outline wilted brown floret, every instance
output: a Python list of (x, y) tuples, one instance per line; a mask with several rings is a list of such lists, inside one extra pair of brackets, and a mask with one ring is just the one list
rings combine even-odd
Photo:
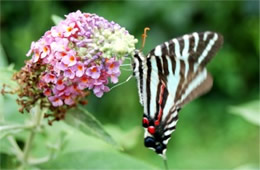
[[(57, 121), (61, 120), (65, 118), (66, 111), (71, 108), (76, 106), (76, 104), (69, 106), (70, 105), (65, 105), (57, 107), (54, 107), (43, 93), (43, 91), (39, 86), (41, 75), (46, 66), (41, 65), (37, 63), (33, 63), (29, 60), (25, 62), (26, 64), (20, 71), (16, 72), (13, 76), (13, 80), (15, 80), (18, 84), (19, 85), (18, 89), (16, 89), (12, 91), (6, 91), (6, 85), (3, 85), (1, 92), (3, 94), (10, 93), (19, 95), (18, 96), (17, 102), (19, 106), (20, 104), (19, 112), (23, 113), (26, 112), (24, 111), (29, 112), (36, 103), (38, 101), (40, 101), (40, 105), (41, 109), (47, 108), (49, 111), (44, 116), (44, 117), (49, 119), (49, 125), (52, 125), (53, 121)], [(85, 97), (89, 95), (89, 91), (87, 91), (83, 93), (84, 95), (83, 98), (78, 98), (78, 102), (77, 103), (83, 104), (87, 104), (87, 100), (84, 97)]]

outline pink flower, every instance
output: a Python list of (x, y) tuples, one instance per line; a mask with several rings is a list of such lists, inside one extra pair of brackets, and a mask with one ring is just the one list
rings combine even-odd
[(39, 60), (40, 56), (40, 54), (38, 50), (36, 50), (35, 49), (34, 54), (32, 58), (34, 63), (35, 63)]
[(65, 71), (68, 67), (68, 66), (61, 62), (56, 62), (54, 68), (57, 70)]
[(98, 79), (99, 78), (101, 73), (99, 68), (96, 66), (91, 66), (93, 67), (88, 68), (86, 72), (87, 75), (94, 79)]
[(117, 83), (118, 82), (118, 78), (120, 74), (120, 72), (116, 72), (118, 73), (114, 73), (110, 75), (111, 82), (113, 83)]
[(67, 56), (67, 53), (64, 51), (60, 51), (62, 52), (57, 52), (55, 53), (55, 57), (59, 60), (65, 58), (63, 57)]
[(58, 90), (62, 90), (66, 87), (65, 86), (63, 82), (62, 78), (58, 80), (56, 85), (56, 89)]
[(72, 66), (76, 64), (77, 63), (76, 56), (72, 54), (70, 54), (66, 55), (65, 57), (63, 57), (61, 61), (65, 64), (69, 66)]
[(93, 85), (98, 86), (103, 84), (107, 84), (106, 80), (102, 79), (102, 77), (98, 78), (100, 79), (94, 79), (92, 83)]
[(75, 75), (75, 73), (70, 69), (66, 69), (64, 73), (64, 76), (70, 79), (74, 79)]
[(52, 42), (50, 45), (52, 50), (54, 51), (65, 52), (67, 49), (68, 51), (69, 40), (66, 38), (57, 38), (56, 41)]
[(60, 27), (52, 27), (51, 32), (51, 36), (55, 38), (60, 37), (61, 38), (63, 36), (62, 31)]
[(64, 16), (66, 16), (68, 20), (75, 22), (79, 20), (80, 17), (81, 19), (84, 15), (83, 16), (80, 10), (75, 11), (77, 12), (73, 12), (67, 15)]
[(42, 63), (47, 64), (53, 65), (54, 66), (55, 65), (57, 61), (56, 60), (52, 54), (49, 55), (43, 59), (42, 58)]
[(108, 92), (109, 90), (109, 88), (108, 87), (103, 85), (98, 85), (100, 86), (95, 86), (93, 90), (94, 94), (98, 97), (102, 97), (104, 92)]
[(43, 92), (45, 96), (51, 96), (51, 90), (49, 88), (46, 88), (46, 90), (45, 88)]
[(66, 37), (72, 36), (71, 35), (76, 33), (78, 30), (79, 29), (75, 27), (75, 23), (73, 22), (68, 25), (63, 25), (63, 29), (65, 30), (64, 35)]
[(81, 91), (77, 84), (74, 84), (70, 86), (70, 90), (72, 94), (80, 94), (81, 92)]
[[(36, 42), (32, 42), (31, 47), (26, 56), (32, 55), (32, 59), (27, 64), (28, 70), (33, 70), (34, 66), (39, 66), (39, 82), (37, 86), (40, 90), (49, 100), (54, 107), (65, 105), (73, 105), (86, 95), (86, 90), (92, 90), (96, 96), (101, 97), (104, 93), (109, 91), (108, 85), (109, 80), (113, 83), (117, 83), (120, 72), (120, 67), (125, 55), (133, 52), (136, 41), (126, 30), (114, 22), (110, 22), (105, 19), (94, 14), (84, 13), (77, 11), (67, 15), (65, 20), (61, 21), (58, 25), (53, 27), (48, 31)], [(125, 49), (118, 48), (115, 44), (122, 40), (124, 43)]]
[(41, 89), (46, 88), (46, 84), (48, 84), (43, 80), (45, 79), (41, 79), (37, 85), (37, 88)]
[(115, 61), (113, 58), (109, 60), (108, 61), (106, 64), (108, 70), (107, 71), (108, 74), (111, 74), (120, 72), (120, 65), (119, 61)]
[(90, 79), (85, 75), (83, 75), (80, 79), (79, 77), (78, 83), (79, 81), (79, 86), (78, 84), (79, 89), (84, 89), (88, 87), (89, 87), (89, 86), (91, 83), (91, 79)]
[(82, 75), (83, 75), (85, 70), (84, 65), (82, 62), (78, 62), (76, 66), (75, 65), (76, 73), (77, 78), (78, 77), (82, 77)]
[(69, 96), (64, 96), (64, 100), (65, 104), (69, 105), (73, 105), (75, 103), (72, 97), (73, 96), (67, 95)]
[(57, 79), (55, 75), (51, 73), (49, 73), (45, 75), (44, 78), (44, 79), (46, 83), (51, 83), (49, 82), (55, 83)]
[(62, 96), (66, 93), (66, 89), (65, 88), (62, 90), (58, 90), (57, 88), (53, 88), (52, 90), (53, 94), (57, 97), (61, 97)]
[(47, 98), (51, 101), (51, 102), (54, 107), (62, 106), (63, 105), (63, 101), (58, 97), (54, 96), (51, 96)]
[(45, 45), (44, 44), (41, 48), (41, 58), (44, 58), (50, 54), (50, 50), (49, 46)]

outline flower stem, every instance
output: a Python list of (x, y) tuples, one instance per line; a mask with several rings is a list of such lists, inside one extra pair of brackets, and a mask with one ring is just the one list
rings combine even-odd
[(26, 142), (25, 148), (24, 151), (24, 162), (27, 167), (27, 165), (28, 159), (32, 143), (33, 140), (35, 135), (35, 131), (33, 129), (30, 133), (30, 134)]
[(10, 143), (13, 147), (13, 151), (14, 151), (19, 161), (22, 161), (23, 157), (23, 152), (22, 151), (15, 140), (13, 136), (8, 136), (8, 139)]
[(31, 125), (22, 125), (16, 124), (18, 125), (8, 125), (0, 126), (0, 132), (2, 133), (7, 131), (20, 130), (31, 129), (32, 128)]
[(33, 141), (37, 131), (36, 131), (38, 127), (39, 127), (44, 114), (44, 112), (40, 107), (39, 101), (31, 110), (31, 113), (33, 117), (33, 125), (34, 125), (30, 132), (30, 133), (26, 141), (25, 147), (23, 153), (23, 167), (27, 167), (28, 166), (28, 162), (30, 151), (31, 150)]

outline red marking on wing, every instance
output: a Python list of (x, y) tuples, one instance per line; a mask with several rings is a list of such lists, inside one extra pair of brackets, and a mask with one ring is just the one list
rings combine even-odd
[(159, 102), (160, 108), (158, 116), (156, 122), (155, 120), (155, 125), (158, 126), (160, 122), (163, 112), (163, 108), (162, 110), (161, 105), (163, 100), (163, 96), (165, 88), (165, 84), (163, 82), (160, 88), (160, 95)]
[(154, 126), (150, 126), (148, 127), (148, 131), (150, 134), (154, 134), (155, 132), (155, 127)]
[(148, 127), (149, 125), (149, 120), (145, 117), (144, 117), (142, 122), (144, 127)]

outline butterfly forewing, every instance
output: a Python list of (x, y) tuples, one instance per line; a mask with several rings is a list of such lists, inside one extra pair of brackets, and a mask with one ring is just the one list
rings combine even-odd
[(149, 123), (146, 127), (145, 134), (145, 142), (150, 144), (145, 145), (155, 150), (158, 154), (165, 155), (166, 150), (166, 146), (171, 136), (171, 133), (175, 130), (178, 119), (178, 110), (185, 104), (206, 92), (209, 91), (212, 85), (212, 79), (205, 67), (206, 65), (212, 58), (223, 43), (223, 39), (221, 35), (213, 32), (204, 32), (202, 33), (196, 33), (188, 34), (178, 38), (176, 38), (157, 46), (145, 57), (138, 51), (134, 57), (134, 73), (137, 79), (139, 92), (140, 101), (144, 108), (144, 117), (148, 119)]
[(143, 72), (143, 67), (145, 64), (144, 65), (145, 60), (143, 59), (145, 59), (142, 53), (137, 53), (134, 55), (133, 70), (134, 72), (133, 73), (137, 80), (137, 85), (139, 97), (140, 104), (143, 105), (143, 75), (144, 77)]

